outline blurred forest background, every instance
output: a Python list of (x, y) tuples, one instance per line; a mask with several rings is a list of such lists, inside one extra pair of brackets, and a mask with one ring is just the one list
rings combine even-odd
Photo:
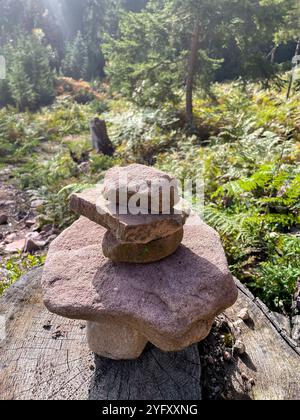
[[(30, 268), (43, 263), (47, 247), (60, 231), (71, 223), (75, 216), (69, 212), (68, 199), (71, 192), (99, 182), (111, 166), (136, 162), (152, 165), (177, 175), (179, 179), (205, 177), (205, 220), (221, 234), (232, 272), (241, 280), (274, 311), (293, 317), (299, 313), (296, 302), (300, 289), (300, 160), (300, 80), (296, 57), (300, 55), (300, 0), (0, 0), (0, 54), (6, 58), (6, 78), (0, 81), (0, 207), (0, 255), (0, 293)], [(91, 150), (89, 122), (95, 115), (107, 121), (109, 136), (116, 150), (112, 157)]]

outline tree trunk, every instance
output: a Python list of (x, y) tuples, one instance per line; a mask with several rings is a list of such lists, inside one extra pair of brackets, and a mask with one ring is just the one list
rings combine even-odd
[(271, 62), (273, 65), (275, 61), (275, 57), (277, 50), (277, 46), (273, 48), (271, 54)]
[(90, 123), (90, 128), (92, 143), (93, 148), (98, 152), (96, 153), (101, 153), (108, 156), (113, 156), (115, 150), (113, 145), (108, 135), (106, 123), (105, 121), (98, 118), (93, 118)]
[(199, 48), (200, 24), (199, 18), (197, 18), (195, 22), (192, 36), (191, 47), (188, 64), (187, 82), (186, 87), (186, 111), (187, 123), (192, 127), (194, 122), (193, 107), (193, 92), (194, 84), (195, 68), (197, 60), (197, 56)]
[[(250, 291), (237, 280), (236, 281), (239, 291), (239, 296), (238, 300), (234, 306), (228, 309), (225, 313), (229, 320), (233, 323), (237, 321), (238, 315), (242, 309), (247, 308), (250, 315), (250, 320), (239, 324), (240, 335), (236, 334), (236, 340), (240, 339), (245, 345), (246, 349), (246, 353), (240, 357), (236, 357), (232, 364), (228, 366), (229, 370), (226, 375), (230, 378), (229, 388), (230, 386), (233, 400), (248, 399), (257, 400), (300, 400), (300, 372), (299, 367), (300, 357), (300, 348), (292, 340), (283, 327), (279, 325), (273, 314), (259, 299), (254, 297)], [(247, 398), (245, 396), (245, 389), (247, 389), (247, 378), (253, 378), (255, 382), (255, 386), (250, 390)]]
[[(289, 84), (287, 95), (287, 100), (289, 100), (291, 93), (293, 84), (294, 76), (294, 67), (293, 67), (290, 79)], [(300, 37), (299, 37), (296, 48), (295, 53), (295, 58), (300, 52)]]

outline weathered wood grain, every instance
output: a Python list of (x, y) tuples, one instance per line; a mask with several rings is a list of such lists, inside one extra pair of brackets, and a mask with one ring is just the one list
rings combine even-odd
[(201, 387), (200, 383), (201, 371), (199, 352), (197, 346), (193, 346), (181, 352), (171, 353), (163, 353), (150, 344), (139, 359), (135, 361), (117, 362), (102, 358), (96, 356), (96, 372), (90, 394), (90, 399), (95, 400), (160, 400), (177, 401), (192, 400), (196, 401), (201, 399)]
[[(226, 311), (226, 315), (230, 321), (235, 322), (241, 309), (248, 308), (252, 320), (240, 325), (241, 334), (237, 338), (242, 340), (246, 347), (246, 354), (240, 358), (236, 358), (230, 370), (230, 376), (232, 383), (232, 399), (239, 399), (268, 400), (300, 400), (300, 349), (296, 347), (296, 343), (292, 341), (277, 323), (272, 314), (264, 304), (253, 296), (239, 281), (236, 281), (239, 289), (239, 297), (237, 302), (233, 307)], [(247, 377), (255, 380), (255, 385), (249, 393), (247, 393), (248, 380), (242, 380)]]
[(0, 301), (0, 314), (6, 315), (6, 339), (0, 343), (0, 399), (19, 399), (23, 400), (34, 399), (87, 399), (90, 382), (94, 372), (90, 369), (93, 364), (93, 356), (88, 350), (85, 338), (84, 323), (70, 321), (50, 314), (45, 309), (42, 303), (40, 281), (42, 270), (38, 269), (31, 272), (12, 287), (7, 292)]
[[(201, 370), (197, 346), (193, 346), (184, 352), (165, 354), (150, 345), (139, 360), (128, 362), (118, 362), (93, 356), (88, 350), (85, 335), (85, 323), (64, 319), (49, 313), (43, 306), (40, 287), (41, 269), (37, 269), (28, 274), (8, 290), (0, 300), (0, 315), (6, 315), (7, 338), (0, 343), (0, 399), (34, 400), (111, 399), (129, 400), (140, 399), (158, 400), (187, 399), (200, 399), (200, 376)], [(240, 337), (246, 346), (247, 354), (229, 364), (227, 375), (231, 391), (232, 399), (277, 400), (285, 400), (300, 399), (300, 389), (299, 350), (276, 323), (268, 309), (237, 281), (240, 292), (238, 301), (235, 306), (226, 312), (229, 323), (235, 322), (241, 309), (247, 307), (253, 321), (241, 325), (241, 333)], [(255, 379), (255, 385), (249, 392), (247, 377)]]
[(94, 357), (88, 349), (85, 334), (85, 323), (68, 320), (51, 314), (43, 307), (40, 284), (41, 268), (31, 272), (9, 289), (7, 293), (0, 299), (0, 314), (6, 316), (7, 337), (0, 345), (0, 399), (33, 400), (68, 400), (81, 399), (104, 400), (110, 399), (115, 400), (183, 400), (188, 399), (197, 400), (201, 397), (200, 377), (201, 370), (199, 353), (196, 345), (180, 353), (163, 353), (150, 345), (138, 361), (118, 362), (102, 358), (96, 357), (96, 365)]

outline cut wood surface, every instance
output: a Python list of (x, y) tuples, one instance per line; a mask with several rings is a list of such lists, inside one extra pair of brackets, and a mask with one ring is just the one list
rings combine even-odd
[(40, 282), (42, 271), (38, 269), (31, 272), (9, 289), (0, 301), (0, 314), (6, 315), (6, 339), (0, 344), (0, 399), (35, 400), (76, 399), (111, 400), (199, 400), (201, 396), (200, 376), (201, 378), (200, 358), (197, 346), (193, 346), (183, 352), (175, 353), (163, 353), (149, 345), (141, 358), (136, 361), (119, 362), (94, 356), (87, 347), (84, 322), (69, 320), (50, 314), (42, 304)]
[[(35, 269), (8, 290), (0, 300), (0, 315), (6, 316), (6, 339), (0, 342), (0, 399), (36, 400), (71, 399), (113, 399), (117, 400), (144, 399), (160, 400), (169, 399), (200, 399), (200, 380), (201, 372), (197, 346), (193, 346), (184, 352), (167, 354), (149, 346), (139, 361), (117, 362), (93, 356), (88, 349), (85, 336), (85, 326), (83, 322), (64, 319), (49, 313), (43, 306), (40, 285), (42, 269)], [(235, 322), (241, 309), (247, 307), (253, 321), (241, 325), (241, 338), (246, 346), (247, 354), (229, 365), (228, 375), (232, 391), (232, 399), (269, 399), (273, 400), (300, 399), (300, 391), (299, 350), (280, 329), (265, 306), (255, 299), (238, 281), (240, 291), (238, 303), (225, 313), (230, 322)], [(255, 379), (255, 385), (250, 392), (246, 387), (245, 377)]]
[[(300, 349), (296, 345), (287, 335), (285, 331), (279, 326), (269, 310), (260, 300), (255, 298), (239, 281), (236, 281), (239, 289), (239, 297), (237, 303), (225, 313), (231, 322), (237, 322), (237, 316), (243, 308), (247, 308), (250, 314), (251, 320), (240, 324), (241, 333), (240, 338), (246, 347), (246, 354), (236, 360), (231, 370), (231, 378), (233, 390), (233, 399), (276, 400), (291, 400), (300, 399)], [(246, 383), (245, 378), (254, 379), (255, 385), (249, 393), (249, 397), (245, 397), (245, 387)]]

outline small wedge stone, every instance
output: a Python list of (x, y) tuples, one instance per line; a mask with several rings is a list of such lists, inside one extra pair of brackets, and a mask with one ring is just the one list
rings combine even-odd
[(177, 250), (181, 243), (183, 238), (183, 228), (173, 234), (164, 238), (149, 242), (150, 243), (145, 244), (123, 243), (119, 241), (109, 232), (105, 234), (102, 246), (104, 256), (115, 262), (126, 263), (135, 263), (139, 264), (148, 263), (159, 261), (173, 254)]

